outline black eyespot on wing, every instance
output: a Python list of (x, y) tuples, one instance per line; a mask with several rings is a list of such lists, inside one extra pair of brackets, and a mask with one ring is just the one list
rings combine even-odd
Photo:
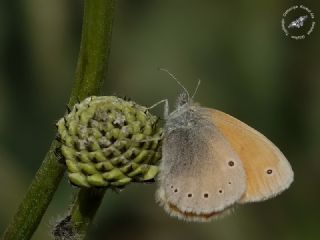
[(271, 174), (273, 173), (272, 169), (269, 169), (265, 172), (270, 175)]
[(233, 161), (229, 161), (228, 164), (231, 168), (232, 167), (235, 165)]

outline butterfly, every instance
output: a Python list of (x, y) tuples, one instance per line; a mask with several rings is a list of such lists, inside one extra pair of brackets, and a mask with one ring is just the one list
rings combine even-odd
[[(274, 197), (289, 187), (293, 181), (294, 173), (289, 163), (284, 155), (274, 144), (258, 131), (237, 119), (219, 110), (200, 106), (193, 101), (194, 93), (191, 97), (183, 85), (170, 73), (166, 70), (162, 69), (170, 74), (185, 91), (177, 98), (177, 108), (169, 114), (168, 100), (162, 100), (165, 104), (165, 122), (162, 149), (162, 156), (158, 178), (158, 188), (156, 194), (156, 201), (171, 215), (189, 221), (208, 221), (219, 216), (223, 216), (231, 210), (235, 205), (262, 201)], [(200, 83), (199, 81), (195, 93)]]

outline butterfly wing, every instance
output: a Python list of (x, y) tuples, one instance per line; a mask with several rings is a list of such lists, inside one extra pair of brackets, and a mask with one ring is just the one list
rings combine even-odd
[(282, 153), (273, 143), (260, 133), (237, 119), (227, 114), (217, 110), (210, 109), (214, 123), (233, 147), (242, 161), (247, 177), (247, 189), (240, 201), (241, 203), (261, 201), (275, 196), (289, 187), (293, 180), (293, 171), (288, 161)]
[(219, 131), (210, 121), (206, 121), (204, 114), (201, 113), (201, 118), (194, 122), (190, 121), (190, 126), (183, 128), (176, 128), (169, 133), (165, 133), (159, 177), (159, 188), (157, 192), (157, 200), (162, 205), (169, 214), (188, 220), (197, 221), (206, 221), (222, 213), (242, 197), (245, 191), (246, 185), (245, 172), (240, 159), (230, 145)]

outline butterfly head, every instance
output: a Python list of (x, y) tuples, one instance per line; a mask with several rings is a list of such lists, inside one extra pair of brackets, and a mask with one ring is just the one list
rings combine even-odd
[(188, 92), (182, 92), (178, 97), (176, 101), (176, 108), (181, 108), (185, 106), (190, 105), (190, 104), (192, 101), (187, 93)]

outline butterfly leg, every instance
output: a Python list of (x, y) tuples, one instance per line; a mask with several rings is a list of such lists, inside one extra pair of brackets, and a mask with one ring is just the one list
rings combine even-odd
[(169, 114), (169, 106), (168, 99), (164, 99), (160, 101), (147, 108), (149, 110), (161, 104), (162, 103), (164, 103), (164, 119), (167, 119)]

